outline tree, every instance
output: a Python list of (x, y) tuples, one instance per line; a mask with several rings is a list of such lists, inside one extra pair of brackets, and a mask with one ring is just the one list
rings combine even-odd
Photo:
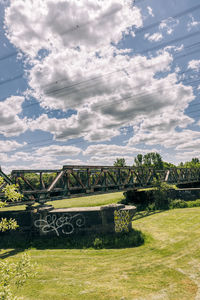
[(190, 161), (185, 162), (184, 164), (182, 163), (179, 164), (179, 167), (188, 168), (200, 168), (200, 160), (197, 158), (192, 158), (192, 160)]
[(142, 154), (138, 154), (134, 160), (136, 168), (137, 167), (142, 167), (143, 161), (143, 155)]
[(176, 168), (176, 164), (175, 166), (174, 164), (163, 161), (163, 168), (166, 169), (172, 168)]
[(150, 152), (144, 155), (140, 154), (138, 154), (134, 160), (136, 168), (137, 167), (143, 167), (154, 168), (160, 170), (164, 168), (164, 166), (162, 158), (160, 154), (156, 152)]
[[(23, 285), (28, 277), (30, 276), (32, 267), (29, 256), (24, 254), (21, 258), (17, 263), (10, 263), (9, 261), (5, 261), (0, 263), (0, 300), (17, 300), (18, 298), (13, 295), (11, 291), (11, 286), (16, 284), (17, 288)], [(0, 201), (0, 208), (5, 207), (7, 200), (12, 201), (16, 201), (21, 200), (22, 196), (17, 190), (17, 185), (5, 185), (3, 178), (0, 177), (0, 187), (4, 194), (5, 199)], [(3, 231), (10, 230), (15, 230), (18, 226), (16, 221), (12, 218), (8, 219), (4, 218), (1, 218), (0, 225), (0, 231), (5, 232)]]
[(116, 158), (116, 162), (115, 160), (114, 165), (116, 167), (125, 167), (126, 166), (126, 162), (124, 158)]
[(162, 158), (160, 154), (156, 152), (152, 152), (145, 154), (143, 158), (144, 164), (147, 167), (152, 167), (159, 170), (163, 169), (163, 163)]

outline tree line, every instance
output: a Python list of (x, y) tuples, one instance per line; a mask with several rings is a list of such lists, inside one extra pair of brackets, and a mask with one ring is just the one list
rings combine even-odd
[[(155, 152), (149, 152), (149, 153), (142, 155), (144, 154), (139, 154), (134, 158), (134, 162), (133, 166), (136, 167), (154, 168), (159, 170), (163, 170), (163, 169), (180, 167), (181, 168), (200, 168), (200, 160), (197, 158), (192, 158), (192, 160), (184, 163), (182, 162), (177, 165), (164, 161), (159, 153)], [(114, 166), (123, 167), (127, 166), (126, 162), (124, 158), (117, 158), (114, 162)]]

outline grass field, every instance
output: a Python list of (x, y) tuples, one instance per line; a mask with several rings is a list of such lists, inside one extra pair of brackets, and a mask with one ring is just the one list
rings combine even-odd
[[(107, 300), (156, 299), (184, 300), (200, 299), (200, 208), (188, 208), (167, 211), (159, 213), (133, 221), (133, 227), (140, 230), (147, 235), (145, 244), (137, 248), (115, 249), (103, 249), (99, 250), (89, 249), (77, 250), (79, 249), (46, 249), (44, 250), (32, 249), (27, 250), (31, 257), (33, 262), (37, 263), (37, 275), (35, 278), (28, 280), (24, 287), (14, 292), (18, 296), (23, 296), (23, 299), (73, 300), (77, 299), (94, 300), (103, 299)], [(21, 256), (21, 252), (9, 258), (11, 260), (16, 260)], [(6, 249), (1, 252), (4, 253), (10, 250)]]
[[(65, 199), (47, 202), (46, 204), (48, 204), (52, 205), (56, 208), (61, 208), (80, 207), (86, 207), (97, 206), (106, 205), (112, 203), (116, 203), (124, 199), (123, 192), (118, 192), (116, 193), (112, 193), (88, 196), (84, 197), (73, 198), (69, 199)], [(2, 208), (1, 211), (18, 210), (23, 210), (25, 209), (25, 205), (17, 205), (15, 206)]]

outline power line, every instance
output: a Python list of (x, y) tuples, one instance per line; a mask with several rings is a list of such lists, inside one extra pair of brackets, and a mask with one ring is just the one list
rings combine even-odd
[(17, 75), (14, 77), (9, 78), (2, 81), (0, 81), (0, 85), (6, 84), (6, 83), (14, 81), (18, 79), (21, 79), (22, 78), (24, 74), (20, 73), (22, 74)]
[[(52, 98), (55, 95), (59, 96), (60, 93), (63, 96), (68, 96), (74, 93), (76, 93), (84, 90), (85, 89), (93, 87), (98, 86), (98, 82), (96, 83), (84, 86), (79, 86), (82, 85), (84, 83), (86, 83), (86, 81), (82, 82), (79, 82), (76, 84), (70, 86), (66, 86), (59, 89), (53, 90), (48, 94), (47, 95), (51, 96), (52, 94)], [(188, 55), (194, 54), (195, 52), (199, 52), (199, 50), (196, 50), (196, 51), (175, 57), (174, 60), (174, 61), (180, 58), (186, 57)], [(154, 64), (144, 69), (146, 70), (150, 69), (156, 66), (162, 65), (164, 63), (159, 63), (161, 62)], [(103, 77), (104, 76), (109, 76), (112, 74), (105, 74), (107, 75), (102, 75), (102, 76), (95, 79), (93, 80), (95, 81)], [(135, 71), (129, 72), (129, 74), (141, 72), (141, 70), (139, 70)], [(77, 89), (73, 89), (73, 87), (79, 87), (79, 88), (78, 92)], [(124, 73), (122, 76), (123, 77), (128, 75)], [(93, 81), (92, 78), (91, 80), (87, 80), (87, 82)], [(124, 71), (123, 69), (119, 71)], [(182, 73), (181, 71), (180, 73)], [(71, 89), (73, 90), (70, 90)]]
[[(154, 91), (160, 90), (158, 89), (156, 90), (154, 90), (153, 93), (140, 94), (133, 95), (125, 98), (120, 99), (116, 101), (115, 102), (115, 103), (119, 101), (126, 100), (128, 101), (126, 102), (132, 101), (132, 99), (137, 97), (139, 99), (141, 97), (143, 97), (149, 95), (154, 95), (152, 94), (156, 92)], [(48, 138), (50, 139), (45, 139), (27, 143), (27, 145), (33, 145), (34, 143), (34, 146), (39, 147), (44, 144), (43, 143), (43, 142), (52, 141), (52, 138)], [(85, 141), (81, 141), (74, 143), (73, 141), (72, 144), (69, 145), (72, 145), (81, 143), (85, 143)], [(188, 83), (188, 84), (200, 82), (200, 80), (194, 80), (196, 81), (192, 81)], [(32, 148), (32, 146), (24, 146), (26, 149), (30, 147)], [(170, 87), (169, 87), (163, 90), (168, 90), (172, 88)], [(35, 145), (38, 143), (39, 143), (42, 142), (42, 144)], [(64, 142), (62, 141), (56, 140), (58, 141), (56, 142)], [(150, 104), (148, 107), (149, 107), (152, 105)], [(102, 108), (102, 105), (101, 106)], [(132, 132), (132, 129), (131, 130)]]
[[(194, 11), (200, 9), (200, 5), (195, 5), (197, 6), (190, 7), (190, 8), (183, 11), (179, 13), (169, 17), (166, 19), (164, 19), (164, 21), (170, 18), (176, 19), (181, 17)], [(151, 24), (146, 26), (146, 27), (136, 30), (135, 33), (140, 33), (157, 26), (160, 25), (161, 21), (156, 21), (158, 22), (155, 22)]]
[[(196, 5), (177, 14), (172, 16), (167, 17), (169, 18), (173, 18), (174, 19), (179, 18), (186, 14), (191, 13), (191, 12), (200, 8), (200, 5)], [(146, 30), (150, 29), (159, 25), (162, 20), (158, 21), (149, 25), (145, 26), (142, 28), (137, 30), (136, 28), (135, 32), (137, 33), (140, 33)], [(9, 58), (15, 56), (18, 52), (16, 51), (14, 51), (4, 56), (2, 56), (0, 57), (0, 61), (2, 61)], [(82, 25), (80, 25), (77, 24), (76, 26), (70, 29), (69, 29), (68, 33), (72, 31), (80, 29)], [(142, 2), (146, 0), (141, 0), (136, 3), (136, 4), (140, 4), (138, 3)], [(87, 22), (87, 26), (89, 23), (91, 22)], [(90, 21), (93, 22), (94, 22), (94, 20)], [(84, 24), (83, 24), (84, 27), (86, 25)], [(105, 18), (104, 15), (103, 18)], [(114, 13), (117, 11), (113, 12)]]
[(200, 31), (198, 31), (188, 34), (185, 35), (171, 40), (167, 42), (164, 42), (159, 45), (157, 45), (153, 47), (140, 52), (141, 53), (136, 53), (141, 55), (147, 53), (151, 51), (160, 50), (158, 49), (163, 48), (175, 43), (180, 42), (180, 41), (188, 39), (192, 37), (198, 36), (200, 33)]
[[(121, 70), (116, 70), (103, 75), (97, 76), (96, 77), (85, 80), (72, 85), (60, 88), (52, 91), (46, 92), (47, 95), (50, 94), (57, 92), (61, 90), (64, 90), (69, 89), (82, 84), (85, 83), (89, 82), (94, 80), (94, 81), (104, 77), (107, 76), (109, 76), (117, 72), (120, 72), (125, 70), (123, 69), (119, 69)], [(9, 82), (14, 81), (23, 77), (24, 75), (23, 73), (19, 73), (21, 74), (14, 76), (16, 77), (9, 78), (2, 81), (0, 81), (0, 85), (2, 85)], [(198, 49), (194, 51), (186, 54), (180, 55), (176, 58), (176, 56), (175, 55), (175, 59), (185, 57), (185, 56), (197, 53), (199, 53), (199, 49)], [(197, 46), (197, 44), (200, 44), (200, 42), (196, 43), (195, 42), (193, 46)], [(35, 104), (30, 104), (30, 106), (35, 105), (40, 103), (33, 103)], [(188, 48), (191, 48), (192, 46), (191, 44)], [(156, 64), (152, 65), (154, 66), (158, 64)], [(157, 65), (161, 64), (163, 63), (158, 63), (159, 64)], [(152, 66), (148, 67), (151, 68)], [(72, 94), (74, 92), (73, 90)], [(138, 72), (140, 71), (139, 69)]]
[[(146, 50), (149, 51), (149, 50), (150, 49)], [(197, 44), (199, 43), (194, 43)], [(49, 140), (51, 140), (50, 138)], [(44, 139), (43, 141), (45, 141)], [(199, 34), (199, 33), (198, 32), (198, 34)], [(190, 36), (191, 36), (191, 35), (190, 34)], [(187, 36), (187, 38), (188, 38), (188, 37)], [(161, 45), (161, 47), (162, 47), (162, 46)], [(1, 59), (0, 58), (0, 60), (1, 60)], [(115, 70), (115, 72), (116, 72), (116, 71)], [(112, 73), (113, 73), (113, 72), (112, 71)], [(0, 83), (1, 83), (1, 82), (0, 81)], [(120, 100), (121, 100), (121, 99), (120, 98)], [(31, 105), (32, 105), (32, 104), (31, 103)]]

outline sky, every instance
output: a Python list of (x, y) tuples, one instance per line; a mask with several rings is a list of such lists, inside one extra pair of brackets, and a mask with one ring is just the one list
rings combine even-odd
[(0, 165), (3, 171), (8, 172), (14, 169), (45, 169), (60, 168), (64, 165), (112, 165), (117, 158), (124, 157), (128, 166), (132, 165), (137, 153), (158, 152), (165, 161), (177, 164), (200, 156), (200, 81), (199, 77), (200, 67), (200, 4), (198, 0), (95, 0), (0, 0)]

